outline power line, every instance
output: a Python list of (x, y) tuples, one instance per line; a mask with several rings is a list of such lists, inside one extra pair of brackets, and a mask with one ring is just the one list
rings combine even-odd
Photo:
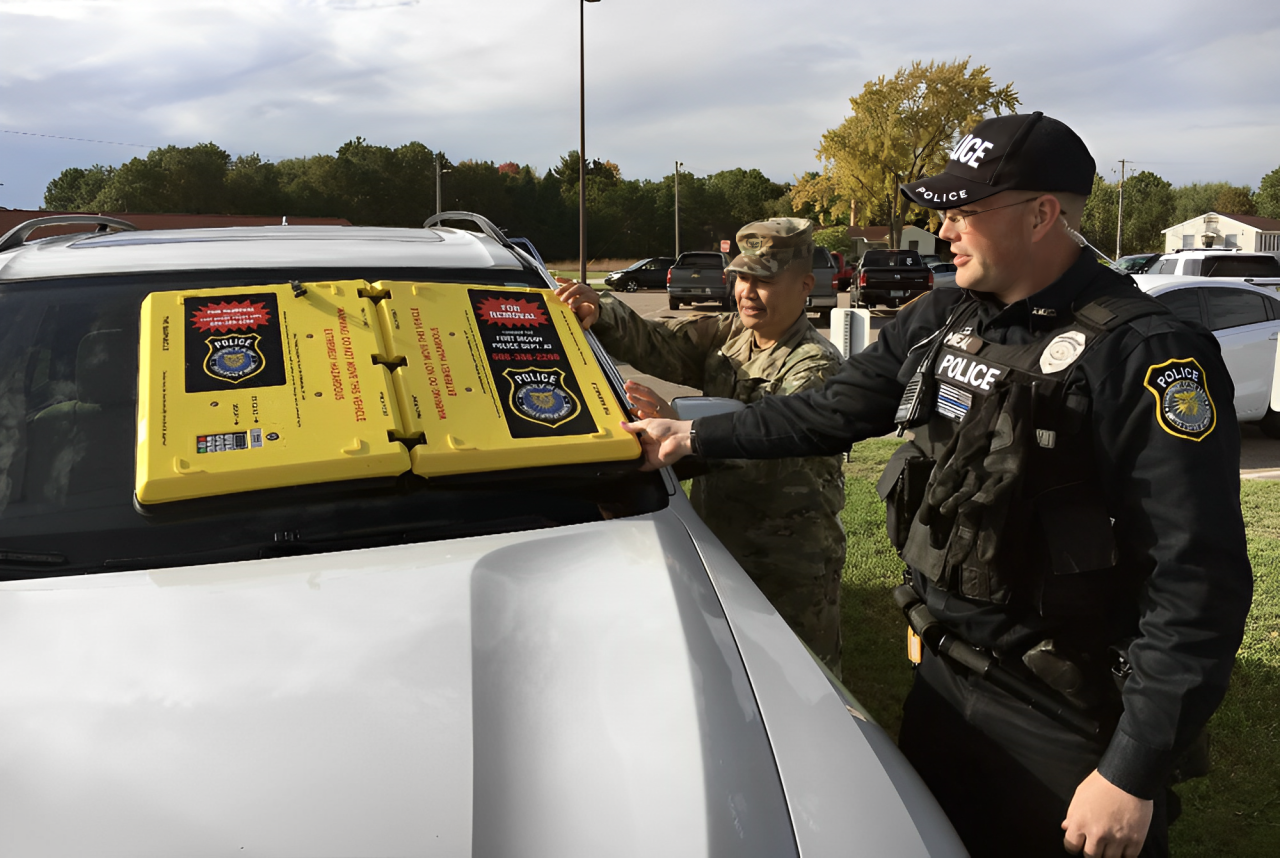
[(0, 129), (0, 133), (10, 134), (24, 136), (31, 136), (50, 139), (56, 139), (100, 144), (124, 146), (144, 148), (158, 148), (148, 144), (128, 143), (55, 135), (16, 131), (4, 129)]

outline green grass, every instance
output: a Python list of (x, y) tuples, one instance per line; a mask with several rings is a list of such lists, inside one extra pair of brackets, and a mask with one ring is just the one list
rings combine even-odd
[[(1280, 482), (1244, 482), (1242, 500), (1255, 579), (1254, 600), (1228, 694), (1210, 725), (1212, 770), (1208, 776), (1177, 786), (1184, 803), (1183, 817), (1171, 828), (1172, 854), (1180, 858), (1199, 856), (1255, 856), (1280, 855)], [(888, 594), (901, 580), (901, 564), (885, 536), (883, 506), (874, 490), (875, 481), (899, 441), (877, 438), (855, 445), (848, 465), (844, 521), (851, 548), (843, 574), (842, 603), (845, 684), (895, 738), (901, 721), (901, 706), (911, 682), (911, 671), (905, 656), (905, 623)]]

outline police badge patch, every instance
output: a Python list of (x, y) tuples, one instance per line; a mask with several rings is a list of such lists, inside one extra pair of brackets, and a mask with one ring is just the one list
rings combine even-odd
[(1156, 398), (1156, 422), (1167, 432), (1174, 436), (1199, 441), (1208, 435), (1216, 425), (1216, 411), (1207, 387), (1204, 371), (1194, 359), (1174, 359), (1152, 366), (1148, 370), (1144, 385)]
[(254, 376), (262, 370), (265, 364), (265, 359), (259, 346), (260, 336), (255, 334), (212, 337), (206, 340), (209, 351), (204, 363), (205, 372), (214, 378), (235, 383)]
[(525, 419), (554, 428), (573, 419), (582, 410), (578, 399), (564, 386), (564, 372), (559, 369), (527, 369), (505, 369), (504, 374), (511, 383), (510, 403), (513, 411)]

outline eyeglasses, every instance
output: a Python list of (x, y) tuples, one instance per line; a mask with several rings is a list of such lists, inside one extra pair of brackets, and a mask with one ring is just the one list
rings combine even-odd
[(1039, 199), (1043, 195), (1038, 195), (1017, 202), (976, 211), (966, 211), (962, 209), (953, 209), (943, 216), (944, 220), (950, 224), (960, 232), (967, 232), (969, 228), (968, 219), (980, 214), (995, 210), (1017, 206)]

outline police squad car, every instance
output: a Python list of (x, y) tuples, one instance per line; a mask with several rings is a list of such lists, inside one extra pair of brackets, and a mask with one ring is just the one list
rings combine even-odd
[(30, 222), (0, 239), (0, 681), (0, 751), (6, 783), (0, 855), (470, 855), (962, 855), (964, 850), (922, 782), (850, 695), (818, 665), (694, 513), (670, 472), (640, 472), (636, 442), (622, 430), (621, 379), (553, 293), (545, 271), (482, 218), (468, 216), (478, 230), (285, 227), (138, 232), (124, 222), (85, 217), (101, 231), (29, 241)]

